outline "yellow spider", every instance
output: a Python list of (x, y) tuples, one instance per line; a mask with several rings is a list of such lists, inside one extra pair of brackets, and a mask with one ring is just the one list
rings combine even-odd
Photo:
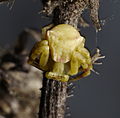
[[(54, 27), (51, 25), (48, 26), (43, 28), (42, 31), (42, 40), (36, 43), (31, 51), (29, 58), (28, 63), (42, 70), (46, 71), (46, 78), (51, 79), (57, 80), (63, 82), (71, 81), (73, 80), (77, 80), (81, 78), (89, 75), (92, 69), (92, 60), (89, 52), (84, 46), (85, 42), (85, 38), (81, 36), (79, 32), (73, 27), (71, 25), (65, 24), (61, 24)], [(80, 75), (75, 77), (75, 79), (73, 75), (79, 74), (77, 73), (80, 72), (82, 73)], [(73, 76), (73, 78), (70, 79), (70, 76)]]

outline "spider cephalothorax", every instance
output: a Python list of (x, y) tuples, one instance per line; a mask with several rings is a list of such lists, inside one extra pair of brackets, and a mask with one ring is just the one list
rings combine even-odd
[(98, 13), (99, 7), (99, 0), (43, 0), (43, 10), (47, 15), (51, 15), (53, 12), (54, 16), (53, 19), (55, 24), (57, 25), (60, 24), (69, 24), (77, 28), (78, 24), (79, 24), (84, 27), (85, 27), (89, 26), (82, 17), (83, 16), (81, 16), (85, 9), (89, 9), (90, 11), (90, 17), (94, 25), (97, 30), (100, 30), (101, 28), (99, 21)]
[(75, 75), (79, 72), (83, 72), (82, 76), (80, 77), (84, 77), (89, 75), (92, 68), (92, 62), (91, 57), (89, 52), (84, 46), (85, 42), (85, 38), (81, 36), (79, 32), (73, 27), (70, 25), (65, 24), (61, 24), (52, 28), (51, 29), (51, 25), (44, 28), (43, 27), (42, 34), (42, 40), (36, 43), (31, 52), (29, 57), (29, 61), (28, 62), (33, 65), (37, 62), (37, 68), (39, 68), (45, 71), (46, 71), (46, 77), (50, 79), (53, 79), (58, 80), (63, 82), (70, 81), (69, 76)]

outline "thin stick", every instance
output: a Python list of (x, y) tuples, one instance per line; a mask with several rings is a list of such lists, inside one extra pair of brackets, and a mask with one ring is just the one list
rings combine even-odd
[(43, 87), (41, 91), (40, 107), (39, 116), (39, 118), (64, 118), (65, 110), (66, 106), (65, 104), (67, 96), (67, 83), (58, 82), (58, 81), (46, 79), (44, 76), (43, 83)]

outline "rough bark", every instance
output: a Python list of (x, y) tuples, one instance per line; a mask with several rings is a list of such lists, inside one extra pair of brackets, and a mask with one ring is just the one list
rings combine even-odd
[(49, 17), (52, 13), (53, 15), (53, 22), (55, 25), (64, 23), (66, 24), (70, 24), (77, 28), (80, 24), (83, 27), (88, 27), (89, 25), (84, 19), (84, 17), (82, 15), (86, 9), (89, 10), (90, 16), (91, 19), (93, 24), (96, 29), (96, 30), (100, 30), (101, 28), (100, 22), (99, 19), (99, 13), (98, 15), (99, 9), (99, 0), (42, 0), (43, 2), (44, 7), (43, 8), (43, 12), (46, 13)]
[(44, 76), (43, 81), (43, 87), (41, 91), (42, 91), (41, 95), (40, 106), (39, 118), (64, 118), (65, 110), (66, 106), (65, 104), (67, 96), (67, 83), (63, 83), (58, 81), (46, 79)]

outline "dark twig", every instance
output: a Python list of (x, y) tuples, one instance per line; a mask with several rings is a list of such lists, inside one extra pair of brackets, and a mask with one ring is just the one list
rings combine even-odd
[(65, 105), (67, 94), (67, 83), (64, 83), (52, 80), (47, 79), (44, 77), (43, 83), (43, 87), (41, 91), (42, 91), (41, 95), (41, 99), (40, 103), (41, 101), (40, 107), (39, 118), (62, 118), (64, 117), (66, 105)]

